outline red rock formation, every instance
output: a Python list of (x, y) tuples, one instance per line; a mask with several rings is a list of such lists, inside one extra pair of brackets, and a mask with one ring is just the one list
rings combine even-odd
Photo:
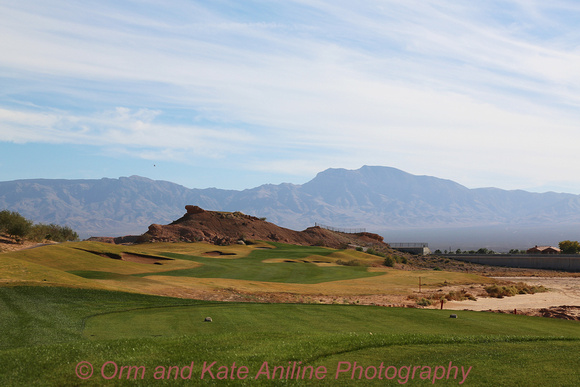
[(190, 242), (203, 241), (220, 245), (232, 244), (241, 241), (250, 241), (254, 240), (271, 241), (301, 245), (317, 245), (338, 248), (343, 248), (349, 244), (365, 246), (388, 247), (388, 245), (382, 242), (382, 237), (375, 234), (366, 233), (360, 236), (335, 232), (318, 227), (312, 227), (300, 232), (281, 227), (256, 217), (237, 212), (206, 211), (197, 206), (186, 205), (187, 213), (181, 218), (168, 225), (151, 224), (147, 233), (142, 236), (141, 241), (154, 241), (170, 242), (185, 241)]

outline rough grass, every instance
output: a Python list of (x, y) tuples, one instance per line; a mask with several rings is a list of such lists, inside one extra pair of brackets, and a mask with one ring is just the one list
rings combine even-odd
[(188, 261), (164, 261), (162, 265), (156, 265), (130, 262), (99, 255), (97, 253), (116, 255), (126, 252), (147, 253), (134, 251), (135, 247), (121, 246), (95, 242), (80, 242), (76, 243), (65, 243), (57, 245), (45, 246), (28, 250), (24, 250), (3, 254), (1, 259), (16, 259), (37, 264), (53, 269), (65, 271), (87, 270), (111, 272), (121, 274), (130, 274), (165, 271), (171, 269), (191, 268), (198, 264)]

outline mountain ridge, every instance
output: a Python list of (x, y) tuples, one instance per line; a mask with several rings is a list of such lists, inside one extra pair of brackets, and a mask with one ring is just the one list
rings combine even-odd
[(514, 227), (540, 227), (544, 225), (580, 225), (580, 195), (553, 192), (535, 193), (522, 190), (504, 190), (491, 187), (470, 189), (454, 181), (425, 175), (413, 175), (395, 168), (378, 166), (364, 166), (356, 170), (333, 168), (320, 172), (310, 181), (300, 185), (288, 183), (262, 185), (241, 191), (212, 188), (189, 188), (170, 182), (133, 175), (129, 177), (93, 179), (34, 179), (0, 182), (0, 208), (15, 211), (36, 222), (66, 224), (76, 230), (82, 237), (95, 236), (114, 236), (144, 233), (151, 223), (164, 224), (180, 217), (185, 205), (197, 205), (206, 209), (218, 211), (238, 211), (258, 217), (266, 217), (269, 221), (291, 229), (305, 229), (317, 222), (340, 227), (365, 228), (375, 231), (410, 228), (473, 227), (500, 225)]

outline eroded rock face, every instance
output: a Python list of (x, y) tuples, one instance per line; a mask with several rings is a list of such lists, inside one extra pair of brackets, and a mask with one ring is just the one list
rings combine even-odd
[(197, 214), (205, 212), (205, 210), (204, 210), (198, 206), (190, 205), (186, 205), (185, 208), (187, 212), (187, 214)]
[(373, 234), (362, 235), (337, 233), (318, 227), (312, 227), (300, 232), (280, 227), (259, 218), (238, 212), (208, 211), (194, 205), (186, 205), (187, 214), (168, 225), (151, 224), (149, 231), (142, 236), (142, 241), (155, 242), (206, 242), (218, 245), (227, 245), (249, 240), (273, 241), (301, 245), (313, 245), (337, 248), (345, 248), (351, 243), (358, 245), (381, 247), (389, 247)]
[(366, 232), (361, 232), (361, 233), (356, 234), (362, 237), (365, 237), (379, 241), (379, 242), (383, 242), (384, 240), (384, 238), (378, 234)]
[(151, 233), (156, 233), (162, 231), (163, 227), (162, 225), (156, 224), (152, 224), (148, 227), (148, 231)]

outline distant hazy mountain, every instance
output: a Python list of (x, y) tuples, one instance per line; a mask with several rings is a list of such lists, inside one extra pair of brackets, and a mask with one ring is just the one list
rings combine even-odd
[(269, 221), (288, 228), (302, 230), (317, 222), (337, 227), (363, 227), (375, 232), (386, 230), (498, 226), (526, 228), (580, 225), (580, 195), (560, 193), (532, 193), (520, 190), (510, 191), (493, 188), (469, 189), (452, 181), (428, 176), (415, 176), (393, 168), (365, 166), (357, 170), (329, 169), (320, 173), (312, 180), (302, 185), (286, 184), (261, 186), (241, 191), (210, 189), (189, 189), (173, 183), (134, 176), (115, 179), (85, 180), (51, 180), (43, 179), (0, 182), (0, 208), (16, 211), (37, 222), (65, 224), (74, 228), (82, 236), (115, 236), (127, 234), (142, 234), (151, 223), (167, 224), (183, 215), (185, 204), (197, 205), (208, 210), (238, 211), (259, 217), (267, 217)]

